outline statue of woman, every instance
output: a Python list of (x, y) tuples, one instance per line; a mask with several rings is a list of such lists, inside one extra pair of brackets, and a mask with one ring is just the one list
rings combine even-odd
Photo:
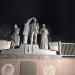
[(14, 26), (15, 29), (13, 35), (12, 34), (11, 46), (13, 48), (20, 45), (20, 38), (19, 34), (20, 30), (16, 24)]
[(41, 25), (44, 27), (40, 30), (41, 37), (41, 41), (40, 48), (46, 50), (48, 50), (48, 34), (49, 34), (47, 29), (45, 28), (45, 24)]
[(29, 26), (32, 19), (28, 19), (28, 20), (24, 25), (23, 36), (24, 36), (23, 43), (26, 44), (27, 44), (29, 32), (30, 32), (30, 27)]

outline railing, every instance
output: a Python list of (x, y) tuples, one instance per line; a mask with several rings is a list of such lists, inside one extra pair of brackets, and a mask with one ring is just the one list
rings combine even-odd
[(73, 55), (71, 56), (75, 56), (75, 43), (63, 43), (59, 41), (59, 47), (60, 55), (68, 56)]

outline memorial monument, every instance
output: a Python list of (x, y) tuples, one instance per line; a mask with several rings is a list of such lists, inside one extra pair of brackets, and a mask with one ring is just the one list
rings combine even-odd
[[(14, 26), (14, 30), (11, 41), (11, 47), (9, 51), (9, 49), (7, 50), (3, 50), (2, 49), (1, 54), (29, 54), (42, 55), (40, 54), (49, 55), (56, 55), (56, 51), (52, 51), (49, 49), (50, 45), (50, 41), (48, 40), (48, 36), (49, 34), (48, 29), (47, 29), (45, 24), (42, 24), (42, 28), (40, 28), (40, 24), (38, 23), (36, 18), (34, 17), (30, 18), (29, 18), (26, 23), (24, 23), (23, 33), (21, 33), (23, 36), (23, 40), (20, 40), (20, 38), (21, 36), (19, 35), (20, 31), (20, 27), (19, 29), (16, 23)], [(41, 39), (38, 38), (38, 34), (41, 35)], [(37, 43), (37, 38), (39, 40), (40, 44)], [(20, 46), (20, 42), (23, 41), (23, 42)], [(16, 47), (20, 47), (18, 48), (16, 50)], [(28, 42), (29, 40), (29, 44)]]

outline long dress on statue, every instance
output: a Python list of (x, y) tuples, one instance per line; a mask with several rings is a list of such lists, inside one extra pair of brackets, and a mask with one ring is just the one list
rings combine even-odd
[(48, 34), (49, 34), (47, 29), (46, 28), (42, 28), (40, 32), (41, 34), (41, 41), (40, 48), (46, 50), (48, 50)]
[(11, 48), (15, 48), (13, 47), (18, 46), (20, 45), (20, 38), (19, 34), (20, 30), (19, 28), (16, 28), (13, 35), (12, 36), (11, 44)]

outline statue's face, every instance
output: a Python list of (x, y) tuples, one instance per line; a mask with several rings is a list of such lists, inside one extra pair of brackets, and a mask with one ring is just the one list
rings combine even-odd
[(17, 28), (17, 25), (15, 23), (14, 28)]
[(41, 25), (44, 27), (42, 28), (45, 28), (45, 24)]

